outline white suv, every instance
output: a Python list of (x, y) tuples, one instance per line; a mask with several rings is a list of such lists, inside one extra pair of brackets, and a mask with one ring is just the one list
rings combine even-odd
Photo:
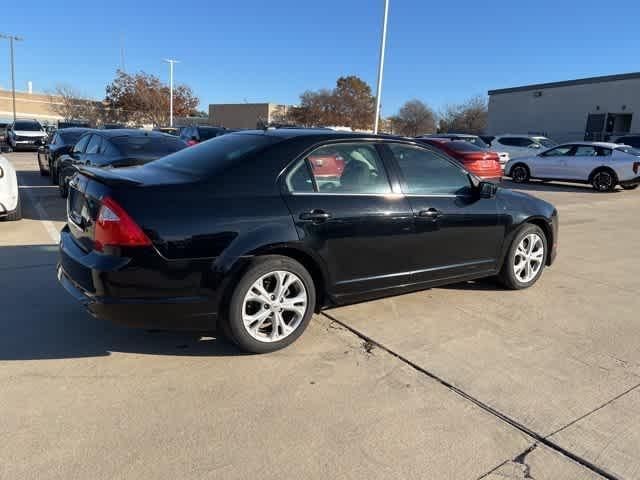
[(39, 122), (35, 120), (15, 120), (7, 129), (7, 142), (11, 149), (15, 150), (22, 147), (35, 149), (44, 144), (47, 134), (45, 130)]
[(551, 140), (543, 136), (516, 135), (512, 134), (496, 136), (491, 143), (491, 148), (509, 153), (510, 159), (527, 156), (535, 155), (539, 152), (558, 145)]

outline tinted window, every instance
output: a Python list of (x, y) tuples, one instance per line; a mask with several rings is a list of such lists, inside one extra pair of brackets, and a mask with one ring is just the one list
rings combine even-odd
[(196, 145), (153, 162), (153, 164), (201, 176), (210, 175), (223, 169), (234, 161), (239, 161), (271, 145), (281, 141), (280, 138), (257, 134), (231, 134), (218, 137), (208, 142)]
[(467, 192), (470, 186), (470, 180), (468, 174), (459, 166), (432, 151), (409, 146), (395, 144), (390, 146), (400, 168), (405, 184), (405, 193), (419, 195), (442, 195), (463, 194)]
[(172, 136), (161, 136), (153, 135), (151, 136), (123, 136), (111, 138), (111, 141), (118, 150), (125, 156), (164, 156), (178, 151), (182, 149), (187, 145), (180, 139)]
[(575, 146), (569, 145), (566, 146), (561, 146), (545, 152), (541, 155), (545, 157), (565, 156), (570, 155)]
[(85, 148), (87, 145), (92, 135), (88, 134), (84, 136), (83, 136), (74, 147), (73, 152), (76, 153), (80, 153), (84, 152)]
[(314, 150), (306, 159), (314, 177), (317, 188), (320, 193), (368, 194), (391, 193), (391, 187), (383, 164), (373, 144), (365, 143), (352, 143), (348, 144), (341, 144), (327, 145)]
[(287, 188), (290, 192), (299, 193), (305, 193), (314, 192), (314, 187), (312, 178), (309, 167), (305, 159), (303, 159), (294, 166), (286, 176), (286, 182)]
[(41, 131), (42, 129), (41, 125), (39, 123), (35, 122), (17, 121), (14, 125), (14, 130), (29, 131)]
[(222, 133), (223, 130), (219, 129), (211, 128), (203, 128), (201, 127), (197, 129), (198, 131), (200, 141), (204, 141), (215, 137)]
[(67, 144), (75, 144), (79, 139), (82, 136), (83, 132), (58, 132), (59, 137), (62, 139), (62, 143)]
[(486, 149), (480, 148), (473, 143), (466, 141), (453, 141), (445, 144), (443, 144), (447, 147), (457, 152), (482, 152)]
[(576, 147), (576, 150), (574, 154), (576, 156), (585, 157), (596, 156), (597, 154), (596, 148), (592, 146), (587, 146), (581, 145)]
[(102, 143), (102, 138), (98, 135), (93, 135), (90, 140), (86, 149), (86, 153), (89, 154), (95, 154), (99, 153), (100, 147)]
[(528, 138), (520, 137), (505, 137), (507, 138), (502, 138), (498, 140), (502, 145), (520, 147), (527, 147), (534, 143), (533, 141)]

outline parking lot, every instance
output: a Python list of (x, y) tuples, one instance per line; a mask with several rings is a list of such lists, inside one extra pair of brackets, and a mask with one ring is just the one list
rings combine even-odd
[(129, 329), (91, 318), (57, 283), (55, 276), (57, 232), (65, 222), (65, 204), (47, 178), (39, 176), (34, 153), (5, 154), (18, 169), (25, 219), (0, 225), (0, 479), (69, 478), (326, 478), (547, 479), (638, 478), (640, 474), (640, 321), (639, 190), (599, 194), (588, 186), (536, 183), (516, 187), (554, 203), (560, 212), (559, 259), (530, 290), (507, 292), (489, 280), (462, 284), (330, 310), (316, 316), (301, 340), (283, 351), (263, 356), (243, 355), (208, 331), (202, 335)]

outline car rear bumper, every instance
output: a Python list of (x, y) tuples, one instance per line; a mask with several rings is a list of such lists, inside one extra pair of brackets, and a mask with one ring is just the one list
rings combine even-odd
[(137, 281), (143, 282), (146, 276), (139, 266), (130, 266), (129, 260), (95, 253), (87, 253), (80, 249), (72, 238), (67, 226), (61, 233), (60, 252), (60, 261), (57, 267), (57, 279), (69, 294), (85, 307), (89, 313), (95, 317), (138, 328), (178, 330), (210, 330), (215, 328), (217, 316), (215, 305), (207, 296), (193, 295), (192, 291), (185, 291), (185, 295), (144, 297), (109, 295), (109, 291), (119, 291), (111, 285), (116, 282)]

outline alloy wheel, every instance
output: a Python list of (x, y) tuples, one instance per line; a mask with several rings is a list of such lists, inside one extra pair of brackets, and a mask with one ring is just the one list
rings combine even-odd
[(253, 338), (262, 342), (276, 342), (282, 340), (292, 334), (300, 325), (307, 311), (308, 305), (308, 295), (303, 282), (298, 276), (291, 272), (279, 270), (265, 274), (255, 281), (248, 290), (244, 298), (242, 308), (242, 318), (244, 328)]
[(514, 273), (518, 281), (522, 283), (528, 283), (535, 279), (542, 267), (545, 257), (545, 252), (543, 239), (537, 233), (532, 233), (525, 236), (519, 244), (516, 250), (513, 261)]
[(516, 183), (520, 183), (525, 182), (528, 176), (528, 173), (525, 167), (522, 166), (518, 166), (513, 169), (512, 176), (513, 179)]
[(611, 190), (613, 186), (613, 176), (608, 172), (602, 171), (595, 174), (593, 181), (593, 185), (597, 190), (602, 192)]

